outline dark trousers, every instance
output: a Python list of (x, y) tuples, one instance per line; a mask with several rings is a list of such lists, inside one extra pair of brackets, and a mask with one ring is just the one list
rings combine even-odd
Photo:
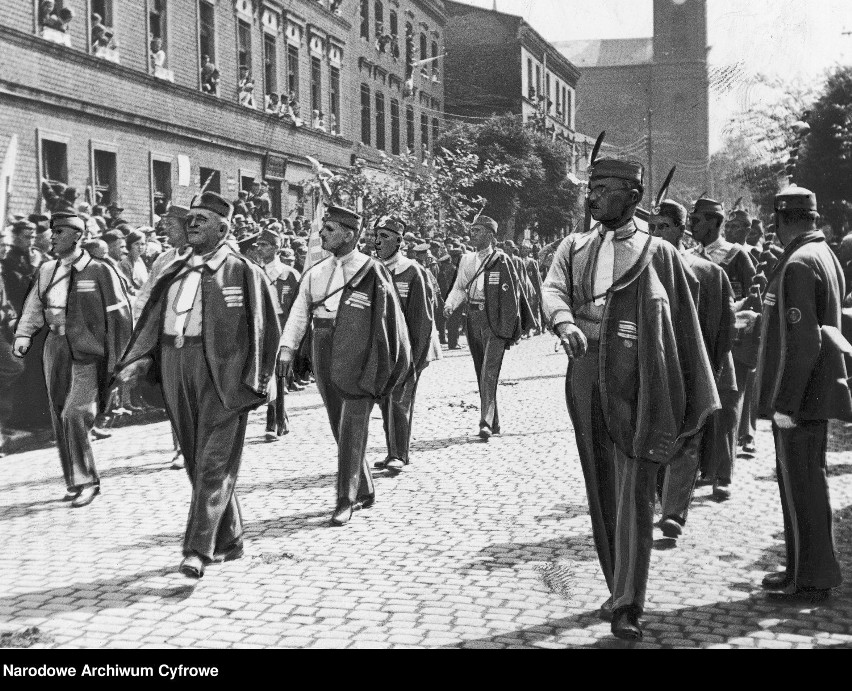
[(739, 439), (753, 439), (756, 431), (757, 411), (757, 404), (755, 388), (755, 370), (751, 370), (746, 374), (746, 379), (744, 397), (738, 432)]
[(826, 468), (827, 421), (810, 421), (800, 423), (792, 429), (780, 429), (773, 422), (773, 431), (776, 449), (776, 466), (782, 506), (786, 551), (786, 568), (796, 588), (830, 588), (838, 586), (843, 582), (834, 544), (832, 514)]
[(51, 332), (46, 337), (43, 354), (44, 374), (48, 389), (49, 407), (66, 487), (70, 492), (94, 485), (99, 485), (99, 477), (96, 469), (89, 436), (95, 420), (99, 390), (99, 371), (102, 365), (99, 361), (85, 363), (74, 361), (66, 337)]
[(700, 459), (700, 451), (704, 434), (702, 430), (685, 441), (679, 452), (658, 476), (658, 493), (661, 503), (663, 517), (676, 519), (681, 525), (685, 525), (689, 508), (693, 495), (698, 475)]
[(196, 554), (206, 561), (235, 547), (242, 541), (243, 530), (240, 509), (235, 490), (245, 436), (248, 412), (225, 410), (211, 379), (202, 344), (192, 343), (179, 348), (162, 346), (161, 376), (165, 403), (185, 459), (185, 467), (192, 486), (192, 495), (183, 548), (184, 555)]
[(4, 334), (0, 333), (0, 451), (4, 442), (3, 430), (6, 426), (14, 407), (13, 396), (16, 382), (24, 370), (23, 360), (13, 355), (12, 344)]
[(570, 364), (566, 379), (566, 399), (573, 424), (586, 485), (594, 542), (605, 579), (612, 595), (613, 609), (630, 606), (642, 612), (644, 604), (653, 538), (653, 525), (656, 481), (659, 465), (643, 459), (631, 459), (616, 447), (608, 434), (600, 401), (599, 372), (599, 350), (591, 346), (586, 355)]
[(435, 323), (439, 337), (439, 341), (442, 345), (447, 343), (446, 332), (447, 320), (444, 316), (443, 309), (438, 310), (436, 309), (434, 317), (435, 317)]
[(274, 377), (275, 389), (272, 401), (267, 407), (267, 413), (266, 432), (277, 432), (278, 437), (289, 432), (289, 418), (286, 410), (287, 380), (285, 377)]
[(456, 348), (458, 345), (458, 339), (461, 331), (465, 316), (464, 308), (460, 307), (453, 312), (446, 320), (447, 343), (449, 348)]
[(419, 380), (419, 373), (415, 373), (405, 381), (403, 385), (396, 387), (390, 395), (381, 400), (380, 405), (382, 413), (389, 458), (396, 458), (408, 463), (414, 405), (417, 385)]
[(714, 412), (708, 419), (706, 432), (710, 437), (702, 450), (701, 470), (704, 477), (718, 482), (722, 485), (729, 485), (732, 478), (739, 434), (740, 418), (743, 414), (743, 405), (747, 381), (752, 370), (735, 360), (734, 367), (738, 391), (719, 391), (722, 409)]
[(500, 425), (497, 403), (497, 388), (507, 341), (495, 336), (488, 324), (486, 312), (470, 305), (467, 320), (467, 342), (474, 362), (481, 402), (481, 414), (480, 425), (488, 425), (494, 432), (499, 431)]
[(358, 497), (373, 494), (374, 490), (371, 474), (366, 457), (370, 415), (375, 401), (371, 398), (343, 399), (330, 382), (333, 328), (315, 326), (313, 337), (313, 369), (318, 389), (327, 411), (334, 438), (338, 445), (338, 468), (337, 497), (338, 503), (345, 501), (355, 503)]

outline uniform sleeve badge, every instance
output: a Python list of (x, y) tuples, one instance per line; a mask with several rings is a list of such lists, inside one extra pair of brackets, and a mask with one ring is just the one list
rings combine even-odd
[(801, 312), (798, 308), (792, 307), (787, 310), (786, 314), (787, 320), (790, 324), (795, 324), (801, 321), (802, 316)]

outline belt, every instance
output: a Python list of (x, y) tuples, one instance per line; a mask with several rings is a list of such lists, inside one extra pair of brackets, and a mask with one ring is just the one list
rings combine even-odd
[(485, 309), (485, 303), (483, 302), (475, 302), (469, 301), (469, 306), (474, 310), (484, 311)]
[(203, 336), (178, 336), (167, 334), (162, 334), (160, 340), (161, 345), (177, 348), (188, 346), (203, 345)]
[(51, 332), (59, 336), (64, 336), (66, 332), (66, 324), (51, 324), (47, 326)]
[(313, 325), (315, 329), (330, 328), (334, 328), (335, 320), (331, 318), (327, 318), (313, 317)]

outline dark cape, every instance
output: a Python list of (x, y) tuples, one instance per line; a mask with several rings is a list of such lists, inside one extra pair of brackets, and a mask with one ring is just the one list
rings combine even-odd
[(649, 236), (642, 254), (635, 265), (612, 288), (604, 310), (600, 340), (601, 403), (610, 437), (623, 453), (632, 458), (641, 458), (665, 464), (671, 461), (684, 442), (702, 427), (708, 415), (721, 407), (710, 362), (705, 347), (693, 296), (697, 287), (674, 247), (663, 241)]
[(484, 270), (485, 278), (485, 302), (486, 314), (491, 331), (498, 337), (507, 341), (507, 348), (518, 342), (525, 331), (535, 327), (536, 322), (513, 262), (510, 257), (500, 250), (495, 250)]
[(412, 354), (405, 318), (391, 277), (386, 269), (371, 257), (354, 280), (343, 290), (335, 321), (332, 351), (331, 383), (343, 399), (366, 398), (382, 399), (411, 374)]
[(411, 266), (393, 275), (393, 282), (398, 294), (408, 331), (412, 360), (412, 364), (414, 372), (420, 372), (428, 365), (434, 325), (435, 303), (427, 274), (428, 270), (413, 262)]

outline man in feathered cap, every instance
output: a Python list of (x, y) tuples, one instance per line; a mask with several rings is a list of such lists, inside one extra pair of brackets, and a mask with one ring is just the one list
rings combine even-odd
[(543, 287), (544, 312), (569, 358), (566, 395), (586, 483), (594, 541), (611, 596), (601, 608), (601, 617), (611, 618), (614, 636), (634, 641), (643, 637), (639, 618), (643, 610), (653, 536), (653, 511), (657, 474), (661, 465), (670, 462), (684, 442), (700, 429), (708, 415), (719, 406), (712, 370), (704, 347), (692, 291), (697, 288), (673, 246), (638, 230), (633, 217), (644, 190), (642, 164), (604, 157), (592, 166), (587, 201), (594, 224), (589, 231), (570, 235), (558, 247)]
[(204, 192), (193, 200), (186, 221), (187, 241), (192, 251), (163, 269), (141, 314), (128, 349), (119, 366), (122, 381), (140, 375), (153, 364), (152, 373), (161, 385), (169, 416), (178, 437), (193, 490), (179, 571), (190, 578), (201, 578), (208, 563), (237, 559), (243, 555), (243, 526), (235, 491), (249, 411), (266, 403), (268, 385), (274, 369), (279, 335), (276, 301), (261, 269), (228, 246), (232, 204), (214, 192)]

